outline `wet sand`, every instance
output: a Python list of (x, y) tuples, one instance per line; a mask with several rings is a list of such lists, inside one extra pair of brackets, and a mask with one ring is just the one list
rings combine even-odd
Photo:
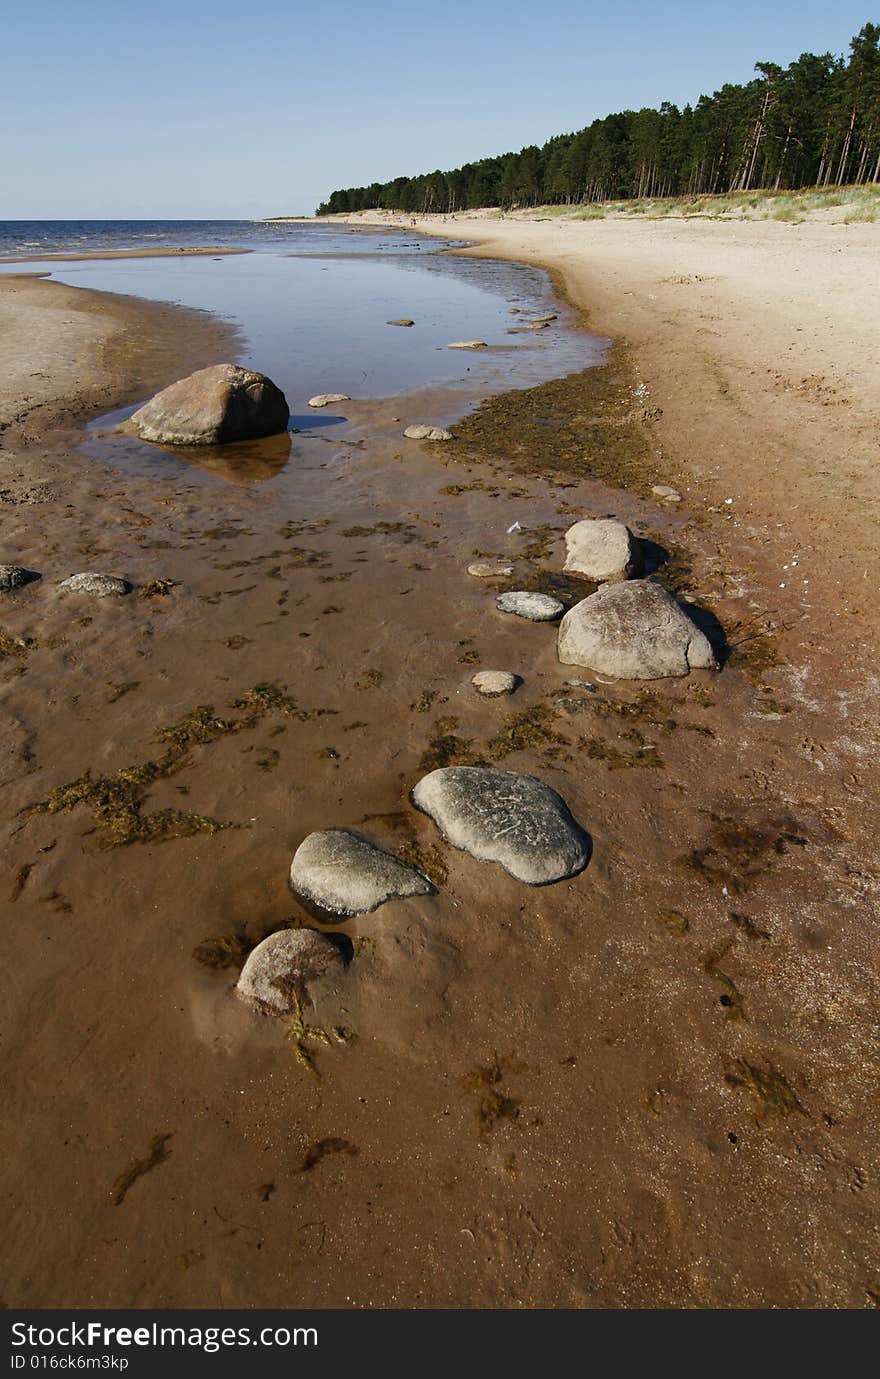
[[(880, 1292), (877, 1221), (876, 850), (868, 769), (877, 746), (867, 614), (838, 616), (839, 589), (817, 589), (807, 622), (779, 594), (780, 532), (730, 514), (716, 490), (729, 475), (685, 470), (689, 424), (668, 425), (696, 373), (683, 309), (665, 374), (646, 378), (637, 341), (615, 351), (607, 368), (493, 402), (458, 427), (456, 443), (433, 449), (399, 439), (404, 425), (461, 405), (443, 394), (345, 406), (352, 430), (291, 437), (302, 480), (295, 512), (278, 501), (279, 448), (240, 456), (237, 485), (170, 457), (167, 478), (102, 467), (73, 445), (78, 416), (129, 400), (231, 348), (210, 320), (33, 281), (0, 288), (22, 370), (3, 389), (4, 558), (42, 570), (43, 580), (2, 599), (6, 963), (4, 969), (8, 1101), (3, 1194), (13, 1210), (3, 1249), (7, 1306), (874, 1307)], [(581, 515), (626, 519), (661, 559), (661, 575), (718, 620), (731, 645), (721, 674), (615, 686), (556, 662), (554, 629), (498, 615), (492, 595), (503, 587), (560, 587), (564, 529)], [(355, 944), (345, 979), (319, 993), (308, 1021), (340, 1036), (313, 1047), (317, 1077), (301, 1067), (278, 1024), (255, 1018), (230, 996), (242, 951), (287, 920), (311, 922), (286, 887), (291, 854), (308, 831), (350, 824), (422, 865), (439, 891), (338, 926)], [(570, 881), (535, 891), (447, 846), (407, 793), (432, 765), (471, 759), (535, 773), (559, 790), (594, 841), (590, 867)], [(761, 385), (727, 421), (711, 411), (716, 457), (759, 442), (772, 422)], [(128, 576), (148, 595), (92, 602), (57, 595), (56, 581), (90, 567)], [(42, 348), (72, 362), (20, 401), (36, 309), (48, 311)], [(512, 700), (479, 700), (469, 679), (485, 667), (516, 670), (525, 682)], [(493, 586), (464, 573), (471, 559), (509, 558), (517, 576)], [(656, 481), (683, 485), (681, 509), (650, 499)], [(827, 549), (820, 534), (798, 553), (804, 565)], [(150, 774), (172, 743), (173, 766)]]

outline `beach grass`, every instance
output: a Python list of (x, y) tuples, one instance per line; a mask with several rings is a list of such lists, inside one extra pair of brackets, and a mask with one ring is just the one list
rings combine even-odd
[(640, 198), (628, 200), (612, 200), (585, 204), (578, 207), (541, 207), (541, 215), (562, 215), (574, 220), (587, 220), (629, 216), (641, 216), (648, 219), (678, 218), (739, 219), (757, 220), (768, 219), (795, 223), (817, 213), (841, 210), (844, 223), (873, 223), (880, 213), (880, 184), (873, 183), (855, 186), (835, 187), (814, 187), (796, 191), (782, 190), (761, 190), (660, 198)]

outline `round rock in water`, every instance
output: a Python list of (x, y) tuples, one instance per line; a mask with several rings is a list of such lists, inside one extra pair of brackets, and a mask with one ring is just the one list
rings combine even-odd
[(479, 340), (472, 340), (468, 341), (458, 341), (449, 343), (446, 348), (453, 349), (469, 349), (474, 350), (487, 348), (487, 342)]
[(489, 670), (478, 672), (472, 679), (473, 686), (483, 697), (498, 697), (514, 693), (519, 683), (519, 677), (509, 671), (496, 671)]
[(564, 611), (564, 605), (558, 600), (548, 595), (535, 592), (521, 591), (513, 591), (497, 596), (496, 605), (499, 611), (512, 614), (528, 620), (537, 622), (556, 620)]
[(258, 1013), (284, 1016), (295, 1012), (297, 1000), (309, 983), (327, 975), (343, 965), (343, 957), (336, 945), (324, 935), (314, 930), (302, 928), (281, 930), (264, 939), (248, 956), (236, 986), (236, 996)]
[(653, 495), (665, 501), (673, 503), (677, 503), (681, 501), (681, 494), (675, 489), (667, 485), (653, 485), (651, 491)]
[(499, 562), (475, 562), (468, 566), (468, 574), (477, 578), (485, 578), (508, 577), (513, 574), (513, 567)]
[(38, 573), (19, 566), (3, 564), (0, 568), (0, 590), (5, 591), (15, 590), (41, 577)]
[(132, 421), (143, 439), (167, 445), (214, 445), (263, 437), (285, 431), (289, 421), (289, 409), (283, 392), (264, 374), (232, 364), (220, 364), (196, 372), (164, 389), (132, 415)]
[(122, 596), (130, 593), (133, 586), (130, 582), (122, 578), (93, 572), (84, 572), (70, 576), (61, 583), (59, 587), (62, 592), (88, 595), (94, 597)]
[(568, 573), (579, 574), (599, 582), (618, 581), (641, 573), (643, 568), (638, 542), (626, 525), (613, 519), (587, 519), (574, 524), (565, 534), (567, 554), (564, 569)]
[(326, 407), (326, 406), (351, 400), (348, 395), (337, 393), (324, 393), (311, 398), (308, 402), (308, 407), (316, 409)]
[(405, 438), (417, 440), (442, 441), (450, 441), (454, 438), (449, 430), (418, 424), (407, 427), (403, 434)]
[(451, 767), (437, 770), (422, 779), (411, 792), (414, 805), (433, 819), (450, 843), (479, 860), (499, 863), (518, 880), (530, 885), (544, 885), (581, 872), (589, 860), (591, 847), (590, 838), (576, 822), (559, 794), (531, 775), (473, 767)]
[(432, 893), (433, 886), (420, 872), (402, 863), (393, 855), (352, 831), (335, 828), (312, 833), (305, 839), (295, 853), (290, 870), (290, 884), (297, 894), (325, 911), (342, 916), (353, 916), (370, 912), (391, 898), (403, 898)]
[(660, 585), (646, 579), (606, 585), (571, 609), (561, 623), (558, 636), (558, 657), (563, 664), (581, 666), (617, 679), (652, 679), (686, 675), (694, 668), (717, 668), (710, 642), (669, 593)]
[(401, 319), (390, 320), (386, 324), (393, 326), (404, 327), (412, 327), (414, 324), (414, 320), (407, 318), (399, 318)]

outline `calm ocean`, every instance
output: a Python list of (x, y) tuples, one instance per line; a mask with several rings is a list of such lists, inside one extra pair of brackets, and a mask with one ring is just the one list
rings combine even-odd
[[(273, 376), (298, 411), (315, 392), (340, 391), (355, 397), (390, 396), (433, 385), (497, 391), (526, 386), (588, 366), (602, 358), (602, 344), (575, 327), (574, 314), (555, 301), (548, 276), (539, 269), (503, 261), (462, 258), (447, 252), (459, 241), (420, 237), (407, 230), (354, 230), (333, 224), (235, 221), (0, 221), (0, 258), (17, 254), (33, 260), (23, 264), (0, 264), (0, 272), (42, 272), (68, 284), (175, 303), (210, 312), (235, 323), (243, 336), (239, 361)], [(243, 247), (252, 252), (225, 257), (197, 256), (106, 260), (40, 261), (39, 254), (83, 254), (119, 249), (206, 247)], [(520, 316), (555, 309), (559, 316), (548, 329), (532, 332), (518, 330)], [(478, 352), (448, 350), (450, 341), (482, 340), (494, 348)], [(404, 317), (415, 321), (413, 328), (388, 327), (387, 321)]]

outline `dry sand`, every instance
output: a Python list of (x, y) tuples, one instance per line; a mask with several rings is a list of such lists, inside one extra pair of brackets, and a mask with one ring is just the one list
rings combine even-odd
[[(44, 580), (2, 600), (6, 952), (5, 1301), (8, 1306), (874, 1307), (880, 1298), (877, 1133), (876, 627), (871, 568), (876, 410), (865, 305), (872, 227), (536, 225), (455, 221), (490, 251), (549, 263), (597, 328), (629, 344), (617, 361), (620, 425), (645, 441), (641, 478), (628, 493), (579, 475), (515, 473), (471, 441), (433, 450), (399, 440), (404, 423), (443, 416), (443, 395), (351, 405), (349, 444), (317, 432), (292, 439), (301, 478), (295, 511), (267, 484), (218, 482), (205, 470), (262, 479), (284, 467), (283, 447), (214, 455), (151, 477), (86, 459), (62, 418), (128, 400), (231, 348), (201, 317), (36, 282), (0, 286), (17, 373), (1, 373), (3, 558), (41, 569)], [(519, 584), (546, 584), (562, 566), (562, 532), (577, 517), (615, 513), (676, 556), (669, 569), (720, 619), (736, 651), (721, 673), (647, 686), (566, 687), (550, 628), (503, 619), (486, 584), (464, 574), (472, 559), (509, 559)], [(307, 920), (285, 885), (291, 854), (309, 830), (348, 824), (422, 861), (439, 890), (342, 925), (356, 951), (341, 988), (320, 993), (308, 1022), (348, 1031), (333, 1047), (313, 1045), (319, 1078), (302, 1068), (276, 1024), (258, 1020), (231, 997), (237, 966), (205, 967), (205, 939), (252, 944), (287, 919)], [(533, 891), (449, 848), (407, 797), (427, 765), (451, 754), (533, 772), (559, 789), (594, 840), (592, 864), (574, 881)], [(178, 582), (167, 594), (73, 605), (55, 593), (55, 582), (81, 568)], [(147, 779), (136, 770), (169, 750), (161, 732), (211, 705), (174, 769)], [(73, 798), (128, 767), (143, 784), (130, 812)], [(482, 701), (469, 687), (475, 670), (497, 666), (524, 675), (514, 700)], [(585, 382), (539, 395), (583, 410), (591, 436), (608, 439)], [(119, 846), (119, 826), (149, 819), (185, 836)], [(295, 700), (269, 702), (234, 732), (246, 692), (268, 682)], [(679, 484), (686, 502), (672, 510), (649, 498), (650, 480)], [(71, 808), (30, 814), (27, 807), (52, 799)], [(52, 353), (77, 359), (59, 374)]]

